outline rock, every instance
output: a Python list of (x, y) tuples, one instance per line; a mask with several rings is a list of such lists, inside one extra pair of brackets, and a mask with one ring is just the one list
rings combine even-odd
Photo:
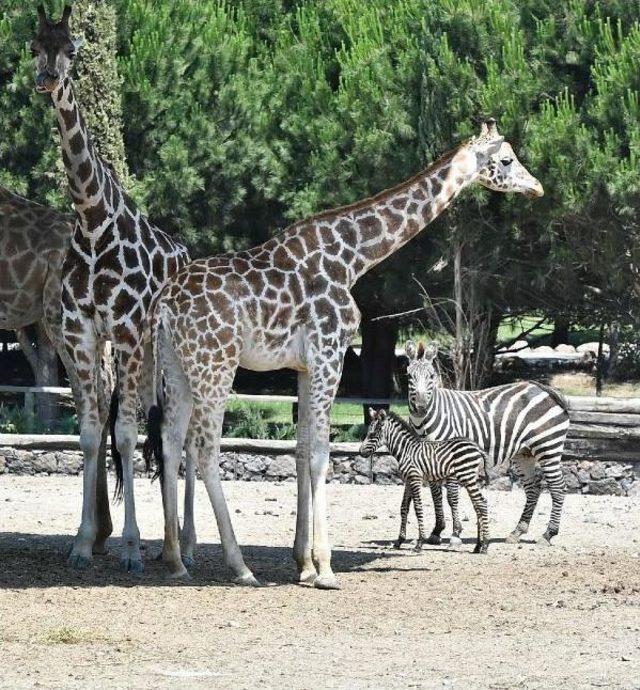
[(560, 344), (555, 347), (555, 351), (559, 353), (564, 353), (571, 354), (576, 352), (576, 348), (570, 344), (566, 344), (562, 343), (564, 344)]
[(267, 468), (265, 473), (267, 477), (291, 478), (295, 478), (296, 474), (296, 464), (295, 457), (290, 455), (281, 455), (273, 458)]
[(4, 455), (0, 455), (0, 474), (1, 474), (5, 473), (6, 469), (6, 460)]
[(618, 464), (614, 465), (611, 465), (605, 468), (605, 476), (614, 478), (618, 479), (624, 476), (624, 470), (622, 466)]
[[(590, 352), (597, 355), (599, 345), (598, 342), (589, 342), (577, 346), (576, 351), (582, 353)], [(607, 343), (603, 343), (603, 353), (607, 356), (609, 353), (609, 346)]]
[(601, 479), (589, 482), (588, 491), (590, 494), (603, 495), (617, 495), (619, 496), (623, 494), (623, 489), (614, 478), (608, 478), (606, 479)]
[(577, 476), (572, 473), (565, 473), (565, 480), (568, 491), (574, 492), (579, 490), (581, 486), (581, 483)]
[(370, 477), (371, 469), (371, 460), (368, 458), (363, 458), (358, 455), (352, 465), (353, 469), (357, 474), (366, 476), (368, 478)]
[(604, 479), (606, 475), (604, 467), (600, 464), (595, 464), (592, 468), (590, 473), (591, 479), (595, 480), (599, 480)]
[(582, 469), (578, 471), (578, 475), (577, 476), (580, 483), (581, 484), (585, 484), (589, 482), (591, 477), (589, 472), (585, 470)]
[(377, 480), (377, 475), (389, 475), (393, 476), (397, 474), (398, 470), (398, 464), (396, 459), (390, 455), (376, 456), (373, 462), (373, 473)]
[(265, 470), (267, 466), (267, 462), (265, 458), (258, 456), (247, 460), (244, 465), (245, 470), (253, 474), (261, 474)]

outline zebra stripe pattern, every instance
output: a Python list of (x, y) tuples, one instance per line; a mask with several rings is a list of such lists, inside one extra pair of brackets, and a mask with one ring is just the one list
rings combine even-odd
[[(404, 347), (409, 360), (408, 372), (408, 390), (410, 422), (416, 433), (431, 440), (440, 440), (453, 437), (464, 437), (477, 443), (487, 454), (493, 468), (513, 461), (525, 491), (526, 503), (518, 525), (506, 540), (514, 544), (527, 531), (541, 492), (541, 477), (535, 473), (538, 462), (552, 498), (551, 516), (546, 530), (539, 541), (548, 543), (558, 533), (566, 488), (561, 466), (561, 459), (569, 423), (569, 417), (565, 402), (559, 393), (538, 383), (523, 382), (474, 391), (460, 391), (441, 388), (439, 376), (434, 362), (437, 354), (437, 344), (433, 343), (426, 347), (409, 342)], [(445, 527), (441, 484), (432, 484), (431, 488), (436, 512), (436, 523), (428, 543), (440, 543), (440, 534)], [(461, 525), (458, 517), (457, 496), (455, 490), (449, 498), (454, 518), (454, 538), (459, 536)], [(451, 483), (447, 483), (448, 495)]]
[(399, 548), (405, 539), (406, 521), (410, 501), (406, 501), (407, 491), (413, 499), (419, 530), (419, 536), (415, 550), (420, 551), (427, 539), (421, 497), (421, 487), (424, 480), (435, 481), (452, 477), (467, 490), (477, 516), (478, 536), (475, 553), (487, 553), (489, 541), (487, 502), (480, 489), (478, 478), (480, 466), (484, 464), (486, 472), (486, 456), (477, 444), (462, 438), (455, 438), (443, 441), (430, 442), (423, 439), (403, 420), (392, 412), (370, 410), (371, 423), (360, 449), (360, 456), (370, 457), (378, 447), (385, 445), (393, 457), (397, 460), (400, 474), (405, 484), (405, 494), (402, 507), (403, 519), (400, 534), (395, 546)]

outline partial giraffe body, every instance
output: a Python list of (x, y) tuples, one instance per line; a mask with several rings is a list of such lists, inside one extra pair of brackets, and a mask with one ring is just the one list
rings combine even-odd
[(185, 575), (178, 542), (177, 473), (183, 445), (186, 439), (188, 457), (197, 458), (217, 519), (226, 560), (238, 582), (256, 584), (244, 561), (233, 532), (219, 477), (219, 455), (224, 407), (238, 366), (256, 370), (291, 368), (298, 371), (299, 419), (297, 453), (298, 505), (294, 551), (300, 582), (328, 590), (339, 586), (332, 569), (326, 509), (326, 479), (329, 460), (330, 409), (340, 379), (345, 351), (358, 328), (360, 315), (350, 290), (362, 275), (404, 245), (445, 209), (467, 186), (477, 183), (493, 189), (541, 196), (542, 185), (523, 167), (492, 121), (483, 125), (480, 133), (408, 181), (356, 204), (327, 211), (293, 225), (256, 248), (192, 262), (173, 276), (159, 295), (151, 324), (165, 385), (159, 397), (164, 413), (159, 439), (151, 440), (164, 464), (165, 539), (163, 556), (173, 577)]
[[(407, 372), (410, 424), (417, 434), (430, 440), (440, 440), (456, 437), (463, 437), (475, 442), (487, 453), (491, 467), (501, 467), (513, 462), (522, 481), (526, 496), (525, 507), (517, 526), (507, 539), (509, 543), (516, 543), (527, 531), (541, 492), (540, 481), (535, 472), (535, 463), (539, 462), (552, 499), (552, 510), (547, 529), (539, 541), (547, 544), (558, 533), (566, 488), (561, 465), (561, 459), (569, 424), (566, 404), (561, 395), (550, 388), (534, 382), (521, 382), (475, 391), (460, 391), (441, 388), (435, 364), (437, 344), (433, 343), (426, 347), (408, 341), (405, 347), (409, 363)], [(430, 487), (434, 500), (436, 523), (427, 543), (438, 544), (445, 522), (442, 504), (442, 482), (431, 481)], [(461, 526), (458, 516), (458, 493), (454, 482), (447, 482), (447, 493), (454, 520), (452, 543), (458, 542)], [(406, 490), (404, 500), (410, 504), (413, 495)]]
[(40, 5), (38, 33), (31, 46), (36, 65), (36, 91), (50, 95), (57, 118), (62, 147), (62, 156), (75, 209), (75, 223), (70, 247), (62, 268), (62, 333), (65, 349), (71, 363), (69, 375), (76, 383), (79, 393), (77, 404), (81, 446), (84, 455), (82, 520), (68, 561), (75, 567), (88, 567), (98, 538), (94, 506), (96, 491), (96, 459), (109, 408), (108, 397), (100, 382), (100, 353), (105, 342), (111, 341), (117, 369), (114, 461), (120, 460), (125, 509), (121, 564), (134, 575), (143, 571), (135, 509), (133, 475), (133, 454), (137, 437), (136, 413), (139, 394), (147, 412), (155, 398), (150, 344), (143, 338), (150, 302), (169, 276), (188, 260), (186, 249), (150, 223), (122, 188), (111, 167), (98, 154), (81, 115), (68, 72), (79, 44), (71, 35), (69, 25), (70, 7), (66, 5), (60, 23), (50, 22)]
[(406, 498), (409, 494), (413, 500), (419, 529), (419, 536), (414, 550), (421, 551), (423, 544), (427, 541), (421, 497), (421, 488), (424, 480), (432, 482), (450, 478), (466, 488), (477, 515), (478, 537), (475, 552), (487, 553), (489, 540), (487, 503), (480, 490), (478, 477), (481, 466), (488, 472), (486, 455), (475, 443), (463, 438), (454, 438), (442, 441), (425, 441), (408, 424), (393, 412), (377, 411), (370, 409), (370, 425), (359, 452), (364, 458), (371, 457), (380, 446), (386, 446), (390, 454), (397, 460), (399, 472), (406, 486), (402, 505), (402, 522), (399, 537), (394, 546), (399, 549), (406, 537), (406, 521), (410, 503)]

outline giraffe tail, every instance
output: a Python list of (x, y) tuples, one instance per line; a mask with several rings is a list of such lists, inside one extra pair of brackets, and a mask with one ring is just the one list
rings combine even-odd
[(113, 499), (116, 502), (120, 502), (123, 497), (123, 467), (122, 458), (117, 446), (116, 439), (116, 423), (119, 407), (119, 400), (117, 392), (117, 386), (114, 386), (110, 401), (109, 418), (111, 445), (111, 456), (116, 476), (116, 480)]
[(158, 356), (158, 331), (161, 325), (158, 313), (158, 298), (162, 293), (157, 296), (151, 306), (149, 324), (149, 335), (152, 345), (153, 389), (155, 393), (156, 403), (150, 407), (147, 418), (147, 437), (144, 443), (142, 452), (147, 471), (150, 472), (155, 460), (155, 471), (152, 477), (152, 481), (158, 478), (163, 482), (164, 462), (162, 435), (162, 423), (164, 415), (161, 399), (162, 395), (162, 374)]

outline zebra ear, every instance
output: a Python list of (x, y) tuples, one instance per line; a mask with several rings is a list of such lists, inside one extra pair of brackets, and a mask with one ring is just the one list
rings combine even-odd
[(436, 341), (432, 341), (425, 349), (424, 347), (423, 355), (426, 360), (430, 361), (434, 360), (437, 354), (438, 350), (438, 344)]
[(418, 359), (424, 358), (425, 348), (424, 344), (421, 340), (418, 345), (417, 356)]
[(369, 408), (368, 413), (369, 411), (369, 417), (370, 421), (372, 421), (376, 419), (378, 414), (376, 410), (374, 408), (370, 407)]
[(417, 352), (417, 348), (416, 344), (412, 340), (408, 340), (405, 344), (405, 353), (407, 357), (410, 361), (416, 358)]

